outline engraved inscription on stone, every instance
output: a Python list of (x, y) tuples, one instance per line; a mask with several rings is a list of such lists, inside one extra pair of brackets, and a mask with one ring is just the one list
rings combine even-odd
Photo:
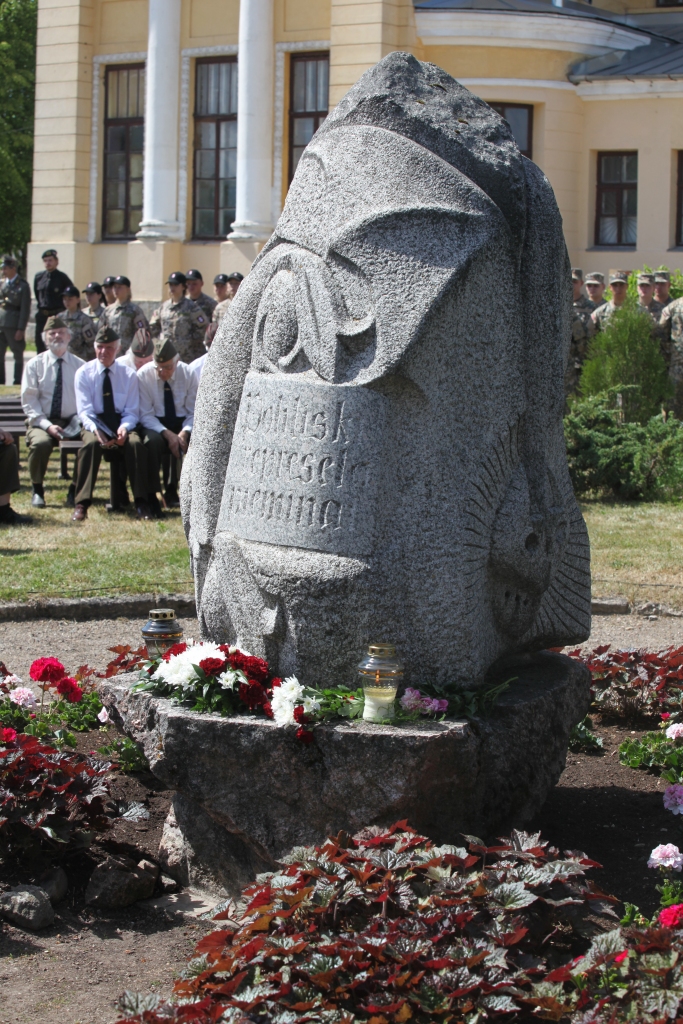
[(386, 398), (363, 387), (338, 386), (297, 379), (297, 375), (271, 375), (251, 371), (246, 378), (234, 434), (218, 528), (245, 539), (352, 556), (370, 554), (373, 547), (378, 468), (381, 464), (381, 450)]

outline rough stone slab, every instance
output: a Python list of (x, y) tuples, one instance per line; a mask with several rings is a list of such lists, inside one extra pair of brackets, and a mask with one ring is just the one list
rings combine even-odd
[[(342, 829), (353, 833), (365, 826), (403, 819), (438, 842), (456, 842), (462, 832), (485, 835), (523, 824), (539, 810), (563, 770), (570, 730), (588, 712), (590, 678), (585, 666), (562, 655), (547, 653), (522, 656), (498, 670), (497, 679), (518, 676), (486, 720), (403, 723), (387, 726), (361, 722), (341, 722), (315, 728), (315, 741), (307, 747), (296, 740), (294, 730), (281, 729), (266, 719), (196, 714), (148, 694), (130, 692), (135, 675), (119, 676), (103, 682), (100, 693), (110, 713), (134, 740), (142, 745), (155, 775), (177, 792), (175, 802), (175, 868), (192, 863), (204, 870), (203, 888), (236, 893), (244, 876), (271, 865), (296, 845), (318, 842)], [(177, 875), (162, 859), (164, 871)]]
[(43, 599), (34, 601), (17, 603), (0, 603), (0, 621), (31, 621), (39, 619), (63, 619), (81, 621), (87, 621), (105, 618), (127, 617), (134, 618), (146, 616), (151, 608), (169, 606), (175, 608), (178, 615), (196, 617), (196, 607), (194, 595), (188, 594), (144, 594), (105, 598), (99, 597), (71, 599)]
[(53, 923), (55, 915), (54, 910), (47, 894), (42, 888), (30, 885), (22, 885), (0, 895), (0, 915), (19, 927), (34, 931), (47, 927)]
[(591, 611), (593, 615), (626, 615), (631, 613), (631, 606), (627, 598), (623, 597), (608, 597), (604, 598), (593, 598), (591, 602)]

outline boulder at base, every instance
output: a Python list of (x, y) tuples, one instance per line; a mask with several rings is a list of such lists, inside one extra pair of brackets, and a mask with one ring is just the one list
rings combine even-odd
[(0, 915), (18, 927), (34, 931), (50, 926), (54, 921), (55, 913), (47, 894), (42, 888), (31, 885), (22, 885), (0, 895)]
[(509, 661), (493, 681), (515, 678), (486, 719), (423, 721), (383, 725), (343, 720), (315, 728), (313, 742), (307, 746), (296, 739), (295, 729), (281, 728), (265, 718), (246, 715), (227, 718), (190, 712), (166, 700), (130, 690), (138, 675), (124, 675), (102, 682), (100, 693), (111, 715), (142, 748), (155, 775), (175, 791), (174, 809), (165, 829), (160, 856), (164, 871), (184, 883), (211, 891), (235, 894), (260, 871), (268, 870), (295, 846), (313, 844), (343, 829), (352, 835), (365, 826), (387, 825), (401, 819), (439, 843), (460, 843), (462, 832), (487, 837), (514, 826), (522, 826), (539, 810), (564, 768), (570, 730), (586, 715), (590, 702), (590, 677), (585, 665), (559, 654), (544, 652)]

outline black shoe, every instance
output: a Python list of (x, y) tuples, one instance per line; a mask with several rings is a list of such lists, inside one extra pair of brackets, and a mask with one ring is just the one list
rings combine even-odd
[(164, 500), (167, 508), (176, 508), (180, 506), (178, 494), (176, 490), (172, 489), (167, 489), (164, 494)]
[(121, 513), (125, 510), (122, 504), (113, 504), (108, 501), (105, 505), (105, 511), (108, 513)]
[(68, 507), (75, 507), (75, 484), (72, 483), (68, 489), (67, 496), (64, 504)]
[(156, 519), (163, 519), (163, 512), (161, 504), (156, 494), (152, 495), (148, 495), (148, 499), (147, 503), (153, 518)]
[(0, 507), (0, 526), (11, 526), (31, 524), (34, 521), (32, 517), (19, 514), (8, 505)]
[(144, 500), (136, 500), (136, 512), (138, 519), (149, 521), (153, 518), (150, 510), (147, 504)]

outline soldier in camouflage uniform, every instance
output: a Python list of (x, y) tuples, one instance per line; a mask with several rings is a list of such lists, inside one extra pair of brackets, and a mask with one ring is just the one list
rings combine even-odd
[(101, 285), (97, 281), (87, 283), (84, 292), (88, 305), (82, 311), (93, 320), (97, 329), (99, 325), (100, 318), (106, 307), (103, 302), (103, 290)]
[(629, 272), (621, 270), (610, 271), (609, 280), (609, 284), (612, 291), (613, 298), (609, 302), (605, 302), (594, 311), (591, 316), (594, 324), (598, 331), (604, 330), (611, 316), (615, 310), (624, 304), (627, 294)]
[(669, 354), (669, 373), (675, 388), (673, 403), (673, 413), (679, 420), (683, 420), (683, 297), (669, 303), (664, 309), (661, 315), (660, 326), (663, 336), (662, 344)]
[[(638, 293), (639, 299), (637, 308), (650, 316), (657, 328), (663, 311), (663, 305), (654, 298), (655, 278), (653, 274), (647, 273), (641, 273), (638, 278)], [(660, 332), (656, 329), (655, 333), (658, 337)]]
[(605, 287), (605, 279), (603, 274), (598, 272), (590, 272), (585, 279), (585, 284), (586, 290), (590, 299), (593, 303), (596, 309), (600, 307), (606, 301), (604, 297)]
[(198, 305), (186, 296), (186, 276), (181, 272), (174, 272), (169, 275), (167, 283), (171, 297), (153, 313), (150, 323), (150, 331), (153, 338), (163, 337), (172, 342), (179, 354), (182, 362), (189, 363), (205, 353), (204, 339), (208, 321), (205, 314)]
[(670, 293), (670, 273), (667, 271), (656, 271), (654, 275), (655, 289), (655, 299), (665, 308), (672, 300)]
[(218, 327), (222, 319), (226, 314), (236, 294), (243, 279), (243, 275), (238, 272), (234, 272), (229, 275), (219, 274), (214, 280), (214, 288), (218, 303), (214, 311), (212, 319), (212, 323)]
[(588, 344), (595, 332), (595, 326), (590, 317), (596, 306), (582, 292), (583, 278), (582, 271), (578, 268), (572, 268), (573, 300), (573, 309), (572, 332), (569, 355), (565, 377), (565, 395), (568, 396), (578, 390), (582, 367), (587, 355)]
[(65, 311), (60, 317), (65, 323), (70, 332), (71, 336), (68, 346), (69, 351), (84, 361), (89, 361), (95, 358), (94, 343), (98, 326), (80, 309), (80, 291), (75, 285), (69, 285), (64, 289), (63, 300)]
[(112, 305), (106, 306), (100, 318), (100, 326), (110, 327), (119, 338), (121, 345), (120, 354), (125, 354), (132, 342), (136, 332), (141, 329), (149, 329), (149, 324), (143, 311), (138, 305), (131, 301), (131, 286), (130, 281), (126, 276), (120, 275), (115, 279), (114, 286), (117, 301)]
[(187, 285), (187, 296), (201, 308), (207, 319), (207, 323), (211, 323), (212, 315), (218, 302), (202, 291), (203, 283), (203, 278), (199, 270), (191, 269), (186, 273)]

